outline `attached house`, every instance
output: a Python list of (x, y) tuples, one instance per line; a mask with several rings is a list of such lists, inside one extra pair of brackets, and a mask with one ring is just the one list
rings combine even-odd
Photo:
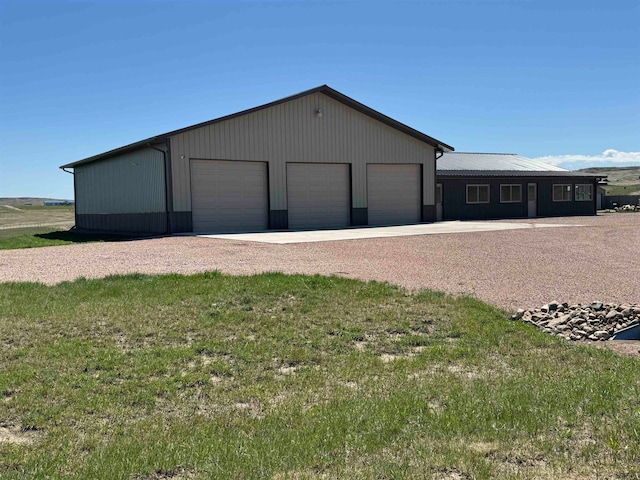
[(596, 191), (599, 177), (592, 174), (568, 171), (561, 168), (514, 154), (444, 152), (437, 160), (436, 213), (437, 220), (462, 220), (587, 215), (596, 215)]
[(73, 169), (76, 207), (76, 228), (83, 230), (148, 233), (256, 231), (270, 229), (304, 229), (427, 222), (436, 220), (435, 191), (436, 156), (454, 148), (380, 113), (325, 85), (262, 106), (146, 139), (62, 166), (64, 170)]

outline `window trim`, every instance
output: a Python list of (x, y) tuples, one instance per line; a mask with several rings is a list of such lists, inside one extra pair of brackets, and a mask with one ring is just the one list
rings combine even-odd
[[(581, 201), (579, 202), (588, 201), (593, 201), (593, 185), (588, 183), (586, 184), (575, 184), (574, 189), (574, 193), (575, 201)], [(589, 198), (578, 198), (578, 191), (579, 187), (588, 187), (589, 189)]]
[[(553, 184), (552, 187), (552, 201), (555, 202), (571, 202), (573, 197), (572, 192), (572, 184)], [(563, 188), (563, 192), (568, 192), (568, 198), (564, 198), (564, 194), (562, 199), (557, 199), (556, 196), (556, 188), (557, 186), (562, 187), (570, 187), (566, 190)]]
[[(490, 184), (466, 184), (466, 204), (476, 205), (483, 204), (490, 204)], [(474, 187), (478, 188), (477, 194), (478, 201), (473, 202), (469, 201), (469, 187)], [(487, 201), (480, 201), (480, 192), (479, 187), (487, 187)]]
[[(522, 203), (522, 184), (500, 184), (500, 203)], [(502, 192), (503, 187), (509, 187), (509, 193), (510, 199), (508, 200), (503, 199), (503, 190)], [(513, 190), (516, 186), (519, 190), (519, 200), (513, 200)]]

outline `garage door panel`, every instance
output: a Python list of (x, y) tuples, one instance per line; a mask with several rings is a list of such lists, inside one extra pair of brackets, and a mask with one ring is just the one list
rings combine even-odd
[(265, 162), (223, 161), (213, 160), (191, 160), (192, 191), (192, 206), (193, 228), (195, 232), (221, 232), (266, 230), (268, 226), (268, 200), (267, 167)]
[(421, 164), (368, 164), (367, 169), (367, 188), (369, 225), (384, 225), (417, 223), (421, 221)]
[(287, 188), (289, 223), (289, 228), (338, 228), (350, 226), (350, 177), (348, 164), (322, 164), (288, 163), (287, 168)]

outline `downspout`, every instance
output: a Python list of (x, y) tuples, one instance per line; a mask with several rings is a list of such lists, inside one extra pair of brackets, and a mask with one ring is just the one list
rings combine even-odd
[(148, 141), (147, 146), (149, 148), (161, 152), (163, 156), (164, 178), (165, 203), (166, 225), (166, 234), (171, 234), (171, 227), (169, 207), (169, 195), (172, 193), (168, 191), (167, 168), (167, 152), (159, 148), (155, 147)]

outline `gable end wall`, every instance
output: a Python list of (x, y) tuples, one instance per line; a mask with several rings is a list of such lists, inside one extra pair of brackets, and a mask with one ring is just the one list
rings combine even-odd
[[(268, 162), (270, 201), (270, 211), (287, 210), (286, 163), (291, 162), (350, 163), (352, 175), (352, 209), (367, 208), (366, 163), (417, 163), (423, 165), (423, 205), (434, 205), (435, 175), (434, 148), (427, 144), (384, 124), (321, 93), (316, 93), (256, 112), (179, 134), (171, 137), (171, 151), (174, 211), (191, 211), (191, 197), (189, 159), (248, 160)], [(323, 116), (319, 119), (314, 113), (320, 107)]]

